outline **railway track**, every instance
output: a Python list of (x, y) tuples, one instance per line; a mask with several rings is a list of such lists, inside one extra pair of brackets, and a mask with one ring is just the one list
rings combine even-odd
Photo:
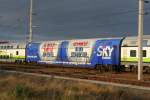
[(46, 75), (59, 76), (75, 78), (84, 79), (100, 81), (110, 82), (114, 83), (118, 83), (132, 85), (148, 87), (150, 87), (150, 75), (148, 74), (144, 74), (144, 80), (142, 81), (137, 81), (137, 74), (133, 73), (129, 73), (122, 72), (118, 73), (114, 72), (102, 72), (104, 73), (97, 71), (99, 70), (91, 69), (82, 68), (76, 67), (78, 68), (70, 67), (62, 67), (54, 65), (43, 65), (31, 64), (33, 65), (27, 64), (23, 64), (5, 63), (1, 63), (0, 65), (0, 69), (3, 70), (17, 71), (33, 73), (42, 74)]

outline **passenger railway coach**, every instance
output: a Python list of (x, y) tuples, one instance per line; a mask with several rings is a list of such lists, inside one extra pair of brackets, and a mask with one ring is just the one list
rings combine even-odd
[(26, 47), (26, 61), (29, 62), (45, 63), (56, 64), (78, 65), (88, 67), (93, 67), (93, 68), (98, 65), (114, 65), (119, 66), (120, 64), (120, 56), (121, 44), (122, 38), (108, 38), (106, 39), (80, 39), (76, 40), (60, 41), (47, 41), (39, 43), (29, 43)]
[(0, 61), (11, 62), (21, 62), (25, 61), (25, 45), (26, 47), (25, 43), (21, 43), (17, 42), (19, 43), (13, 42), (9, 43), (11, 42), (2, 42), (4, 43), (0, 43)]
[[(138, 57), (138, 43), (137, 39), (138, 41), (137, 37), (133, 37), (135, 36), (131, 37), (126, 37), (123, 41), (121, 47), (121, 65), (126, 68), (130, 69), (132, 71), (137, 71), (137, 67), (138, 63), (137, 65)], [(143, 48), (143, 66), (144, 72), (146, 72), (150, 73), (150, 35), (144, 35), (143, 38), (143, 44), (142, 42)]]

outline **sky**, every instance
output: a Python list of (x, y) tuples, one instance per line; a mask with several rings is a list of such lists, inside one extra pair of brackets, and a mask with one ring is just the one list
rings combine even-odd
[[(33, 0), (33, 26), (38, 26), (33, 28), (33, 41), (48, 40), (63, 40), (68, 39), (89, 38), (96, 38), (117, 36), (124, 36), (137, 35), (138, 17), (138, 0)], [(26, 41), (29, 33), (29, 0), (0, 0), (0, 40), (21, 40)], [(150, 34), (149, 30), (150, 22), (150, 14), (144, 16), (144, 34)], [(150, 12), (150, 3), (145, 5), (145, 12)]]

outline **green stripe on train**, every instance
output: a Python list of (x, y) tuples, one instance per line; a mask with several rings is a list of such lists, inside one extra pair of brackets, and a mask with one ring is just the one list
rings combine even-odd
[(25, 59), (25, 56), (14, 56), (9, 59)]
[(25, 59), (25, 56), (13, 56), (11, 57), (7, 56), (3, 56), (1, 57), (0, 58), (1, 59), (11, 59), (9, 60), (13, 59), (11, 60), (20, 59)]
[[(121, 58), (121, 61), (125, 61), (136, 62), (138, 61), (138, 58), (134, 57), (131, 57), (127, 58)], [(150, 58), (143, 58), (143, 62), (150, 62)]]

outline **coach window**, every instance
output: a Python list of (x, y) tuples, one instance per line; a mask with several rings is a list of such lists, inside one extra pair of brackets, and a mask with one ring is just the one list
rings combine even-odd
[(146, 57), (146, 50), (143, 50), (143, 57)]
[(19, 53), (20, 52), (16, 51), (16, 55), (19, 55)]
[(17, 45), (17, 49), (19, 49), (19, 45)]
[(4, 49), (7, 49), (7, 46), (4, 46)]
[(9, 47), (12, 49), (13, 49), (13, 46)]
[(7, 46), (7, 49), (10, 49), (10, 46)]
[(130, 57), (136, 57), (136, 50), (130, 50)]

